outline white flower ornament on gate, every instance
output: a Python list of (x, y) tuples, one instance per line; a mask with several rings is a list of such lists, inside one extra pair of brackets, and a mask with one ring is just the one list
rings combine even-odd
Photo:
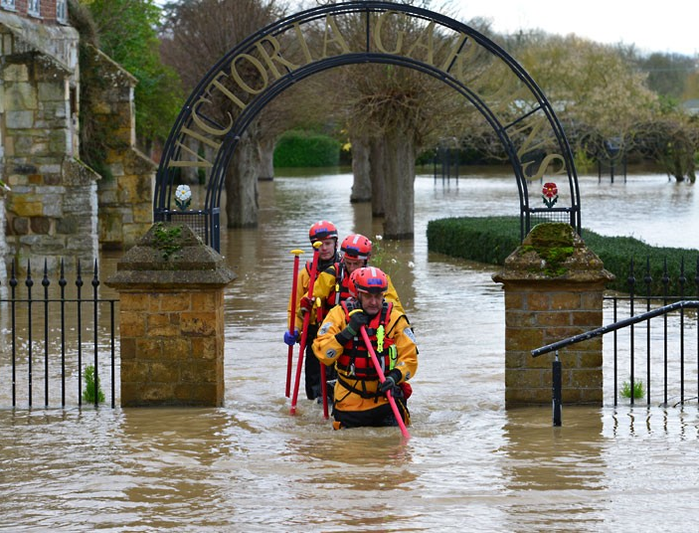
[(183, 211), (188, 209), (191, 202), (192, 195), (190, 187), (187, 185), (179, 185), (175, 192), (175, 202), (178, 208)]

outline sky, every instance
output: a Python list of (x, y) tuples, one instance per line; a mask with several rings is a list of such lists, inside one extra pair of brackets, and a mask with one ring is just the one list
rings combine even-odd
[[(693, 56), (699, 54), (699, 0), (666, 0), (650, 3), (633, 2), (626, 0), (585, 0), (578, 2), (570, 2), (566, 0), (431, 0), (430, 9), (440, 11), (439, 6), (447, 4), (452, 9), (443, 12), (465, 22), (476, 17), (490, 19), (494, 32), (512, 34), (522, 30), (540, 29), (552, 34), (567, 35), (571, 33), (602, 43), (627, 45), (634, 44), (640, 53), (660, 52), (665, 53), (676, 53)], [(318, 5), (310, 0), (280, 0), (291, 5)], [(158, 5), (167, 0), (155, 0)]]
[[(587, 0), (579, 2), (571, 2), (564, 0), (450, 0), (452, 5), (460, 20), (467, 21), (475, 17), (490, 19), (494, 32), (510, 34), (523, 30), (540, 29), (552, 34), (567, 35), (572, 33), (601, 43), (633, 45), (642, 53), (658, 52), (667, 53), (677, 53), (693, 56), (699, 53), (699, 2), (695, 0), (666, 0), (651, 3), (622, 0)], [(430, 9), (436, 10), (441, 0), (431, 0)]]

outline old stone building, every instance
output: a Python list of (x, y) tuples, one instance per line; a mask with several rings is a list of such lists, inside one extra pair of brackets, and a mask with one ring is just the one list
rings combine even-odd
[[(96, 49), (92, 58), (110, 82), (98, 104), (89, 110), (80, 108), (79, 34), (67, 21), (67, 0), (0, 0), (0, 178), (11, 190), (4, 195), (4, 247), (0, 245), (5, 265), (14, 259), (21, 269), (28, 259), (46, 261), (53, 269), (63, 257), (69, 265), (79, 259), (89, 264), (96, 258), (100, 244), (114, 248), (128, 247), (146, 232), (152, 221), (151, 207), (154, 164), (135, 149), (133, 95), (136, 79)], [(101, 113), (104, 119), (117, 124), (116, 133), (122, 141), (119, 148), (106, 155), (110, 179), (104, 178), (79, 160), (79, 112)]]

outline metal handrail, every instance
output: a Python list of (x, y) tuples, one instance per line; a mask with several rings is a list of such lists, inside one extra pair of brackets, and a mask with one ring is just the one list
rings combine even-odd
[(611, 324), (549, 344), (531, 351), (531, 356), (536, 357), (552, 351), (556, 351), (567, 346), (577, 343), (618, 330), (630, 325), (645, 321), (652, 318), (665, 314), (678, 309), (687, 308), (692, 308), (699, 309), (699, 300), (683, 300), (657, 308), (651, 311), (615, 322)]

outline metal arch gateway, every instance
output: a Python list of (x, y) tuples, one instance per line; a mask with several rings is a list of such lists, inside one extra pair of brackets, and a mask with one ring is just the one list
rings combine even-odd
[[(355, 1), (313, 8), (287, 17), (269, 25), (242, 41), (212, 67), (188, 98), (166, 142), (157, 173), (154, 200), (155, 221), (180, 220), (188, 222), (212, 248), (220, 250), (220, 202), (226, 171), (242, 134), (263, 108), (286, 88), (314, 74), (343, 65), (366, 63), (390, 64), (417, 70), (440, 80), (462, 95), (490, 125), (500, 141), (513, 169), (520, 202), (520, 238), (524, 237), (535, 222), (556, 220), (568, 222), (580, 233), (579, 188), (571, 150), (561, 125), (546, 97), (531, 77), (505, 50), (471, 27), (438, 13), (407, 5), (376, 1)], [(208, 179), (202, 210), (182, 211), (173, 207), (176, 173), (185, 166), (206, 171)], [(566, 177), (567, 189), (559, 184), (557, 207), (551, 202), (536, 208), (530, 203), (528, 181)], [(410, 34), (384, 31), (395, 19), (413, 24)], [(215, 156), (207, 159), (190, 147), (191, 141), (208, 146)], [(220, 119), (220, 104), (222, 100), (237, 113)], [(322, 37), (313, 41), (308, 40), (310, 30)], [(347, 29), (349, 21), (356, 23), (350, 35)], [(361, 21), (361, 33), (355, 28), (357, 20)]]

